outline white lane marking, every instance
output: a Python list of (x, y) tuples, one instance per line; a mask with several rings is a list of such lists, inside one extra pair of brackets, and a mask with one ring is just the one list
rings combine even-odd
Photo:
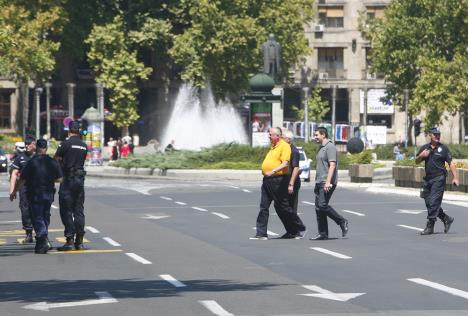
[(160, 198), (166, 200), (171, 201), (172, 199), (172, 198), (164, 196), (160, 196)]
[[(271, 231), (267, 230), (267, 234), (273, 236), (278, 236), (280, 235)], [(253, 230), (256, 230), (256, 227), (252, 227)]]
[(227, 185), (225, 186), (235, 189), (239, 189), (241, 188), (237, 186)]
[(156, 220), (171, 217), (167, 215), (159, 215), (145, 214), (145, 216), (140, 218), (145, 219), (152, 219)]
[(10, 196), (9, 192), (0, 192), (0, 197), (10, 197)]
[(179, 205), (187, 205), (187, 203), (181, 202), (179, 201), (174, 202)]
[(251, 193), (251, 191), (246, 189), (242, 189), (242, 191), (247, 193)]
[(53, 204), (52, 203), (51, 208), (56, 209), (60, 208), (59, 207)]
[(211, 212), (212, 214), (224, 219), (230, 219), (230, 217), (224, 214), (216, 212)]
[[(460, 206), (464, 207), (468, 207), (468, 202), (456, 201), (444, 201), (444, 203)], [(446, 210), (445, 207), (444, 210)]]
[(96, 234), (96, 233), (100, 233), (98, 232), (100, 231), (95, 228), (91, 226), (86, 226), (85, 228), (89, 231)]
[(197, 207), (192, 207), (192, 209), (193, 209), (204, 212), (208, 212), (209, 211), (203, 208)]
[(411, 279), (407, 279), (407, 280), (415, 283), (433, 288), (450, 294), (456, 296), (461, 297), (465, 299), (468, 299), (468, 292), (464, 291), (454, 288), (450, 287), (437, 283), (433, 282), (420, 278), (409, 278)]
[(176, 287), (185, 287), (187, 286), (183, 283), (179, 281), (170, 275), (168, 274), (164, 274), (160, 275), (161, 278)]
[(397, 226), (405, 228), (414, 230), (419, 231), (423, 231), (423, 229), (416, 227), (405, 225), (400, 225), (402, 224), (398, 225)]
[(103, 239), (111, 245), (117, 247), (121, 246), (121, 244), (120, 244), (109, 237), (103, 237)]
[(20, 220), (12, 220), (10, 221), (0, 221), (0, 224), (15, 223), (19, 223), (22, 221)]
[(25, 309), (44, 311), (49, 311), (49, 309), (67, 307), (83, 306), (101, 304), (116, 303), (119, 301), (114, 298), (107, 292), (94, 292), (100, 298), (96, 299), (92, 299), (80, 301), (71, 302), (55, 303), (48, 304), (47, 302), (41, 302), (23, 306), (24, 310)]
[(149, 261), (138, 255), (134, 253), (124, 253), (128, 256), (136, 261), (141, 263), (144, 264), (151, 264), (153, 263)]
[(400, 209), (394, 213), (409, 214), (420, 214), (426, 212), (426, 210), (411, 210)]
[(328, 250), (324, 248), (318, 247), (310, 247), (310, 249), (326, 254), (342, 259), (352, 259), (352, 257), (342, 254)]
[(316, 204), (308, 201), (302, 201), (303, 204), (311, 205), (315, 205)]
[(301, 285), (305, 288), (312, 291), (319, 293), (320, 294), (314, 294), (310, 293), (304, 294), (297, 294), (299, 295), (327, 299), (339, 301), (344, 302), (362, 295), (367, 294), (365, 293), (335, 293), (315, 285)]
[(234, 314), (228, 312), (215, 301), (213, 300), (202, 300), (204, 301), (199, 301), (202, 305), (215, 315), (220, 316), (234, 316)]
[(347, 210), (341, 210), (344, 212), (352, 214), (359, 216), (366, 216), (365, 214), (353, 211)]

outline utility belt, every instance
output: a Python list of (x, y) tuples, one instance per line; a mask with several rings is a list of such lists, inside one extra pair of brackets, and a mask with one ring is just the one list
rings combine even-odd
[(82, 177), (86, 176), (87, 173), (86, 172), (84, 169), (77, 169), (74, 168), (64, 171), (64, 176), (67, 177)]

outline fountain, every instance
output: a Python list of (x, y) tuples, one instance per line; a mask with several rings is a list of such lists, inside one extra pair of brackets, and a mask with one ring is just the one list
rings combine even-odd
[(175, 149), (196, 150), (211, 147), (217, 144), (235, 142), (241, 144), (248, 144), (248, 139), (239, 115), (231, 104), (223, 102), (216, 103), (210, 88), (203, 90), (201, 94), (189, 84), (185, 83), (180, 88), (177, 96), (175, 105), (167, 125), (164, 131), (161, 140), (161, 145), (164, 149), (173, 139)]

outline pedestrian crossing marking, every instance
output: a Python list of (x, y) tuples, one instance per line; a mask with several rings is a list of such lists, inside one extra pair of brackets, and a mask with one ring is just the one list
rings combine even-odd
[(52, 251), (47, 253), (52, 254), (73, 254), (92, 253), (116, 253), (124, 251), (120, 249), (113, 249), (105, 250), (107, 249), (101, 250), (94, 249), (92, 250), (80, 250), (62, 251)]
[[(5, 231), (0, 231), (0, 236), (6, 235), (7, 236), (12, 236), (20, 234), (23, 235), (25, 234), (25, 231), (23, 230), (3, 230)], [(57, 229), (53, 228), (55, 229), (48, 229), (48, 232), (63, 232), (64, 229)]]
[[(64, 237), (56, 237), (55, 240), (61, 243), (65, 243), (66, 242), (66, 238)], [(89, 243), (90, 241), (85, 238), (83, 238), (83, 242), (85, 243)]]
[(6, 244), (6, 240), (4, 239), (0, 239), (0, 245), (5, 245)]
[(26, 239), (24, 238), (18, 238), (17, 241), (17, 243), (26, 245), (30, 244), (29, 245), (35, 244), (35, 242), (30, 243), (26, 243), (22, 242)]

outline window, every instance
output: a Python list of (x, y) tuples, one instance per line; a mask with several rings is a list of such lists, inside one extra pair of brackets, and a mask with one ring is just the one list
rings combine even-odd
[(366, 7), (366, 16), (368, 21), (370, 21), (376, 18), (382, 18), (384, 15), (384, 7), (382, 7), (368, 6), (370, 7)]
[(377, 115), (371, 114), (373, 115), (367, 115), (367, 124), (372, 125), (385, 126), (390, 129), (391, 127), (392, 129), (392, 115)]
[(10, 94), (8, 93), (0, 93), (0, 128), (11, 128), (11, 114), (10, 105), (11, 107), (10, 100)]
[(340, 7), (325, 7), (319, 8), (319, 23), (324, 25), (327, 27), (331, 27), (340, 28), (344, 27), (343, 16), (344, 18), (343, 6), (338, 6)]
[(342, 69), (344, 68), (343, 61), (343, 48), (318, 48), (318, 61), (319, 69)]

